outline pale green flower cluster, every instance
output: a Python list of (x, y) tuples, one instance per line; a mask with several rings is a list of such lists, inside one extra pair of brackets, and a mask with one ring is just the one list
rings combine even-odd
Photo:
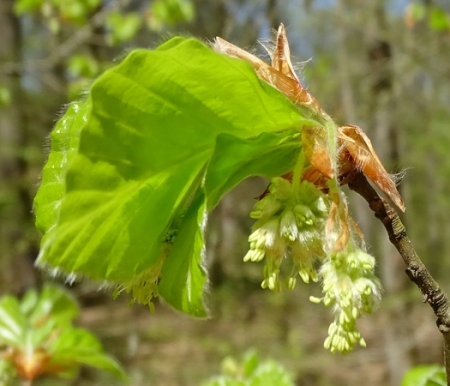
[[(279, 177), (272, 180), (269, 193), (256, 204), (250, 217), (258, 219), (249, 238), (250, 248), (243, 261), (259, 262), (265, 259), (263, 287), (279, 292), (282, 288), (280, 276), (281, 263), (290, 256), (293, 267), (286, 281), (286, 288), (294, 289), (298, 274), (305, 283), (322, 281), (324, 297), (320, 298), (311, 297), (311, 301), (332, 307), (335, 318), (328, 331), (329, 335), (324, 344), (325, 348), (335, 351), (347, 352), (353, 349), (356, 343), (365, 346), (364, 340), (357, 329), (356, 322), (364, 313), (371, 313), (380, 296), (380, 285), (374, 274), (375, 259), (358, 247), (356, 241), (351, 237), (343, 250), (338, 252), (333, 251), (325, 240), (337, 239), (338, 235), (326, 235), (325, 227), (330, 211), (330, 200), (314, 185), (305, 181), (295, 184)], [(315, 267), (322, 265), (319, 270)]]
[(124, 291), (127, 293), (131, 293), (132, 299), (130, 305), (137, 303), (147, 305), (153, 314), (155, 310), (153, 300), (159, 296), (158, 285), (161, 275), (161, 270), (167, 254), (168, 244), (164, 244), (160, 255), (156, 264), (153, 266), (143, 271), (135, 277), (129, 282), (121, 285), (114, 291), (113, 296), (115, 298), (119, 296)]
[(264, 277), (262, 287), (277, 291), (281, 291), (280, 268), (283, 258), (291, 256), (293, 263), (292, 271), (286, 282), (286, 286), (290, 289), (294, 289), (298, 273), (304, 282), (318, 281), (318, 274), (314, 266), (315, 259), (321, 260), (326, 257), (322, 239), (322, 235), (324, 231), (324, 224), (327, 217), (328, 205), (325, 198), (313, 184), (305, 181), (300, 183), (296, 188), (287, 180), (279, 177), (272, 180), (269, 193), (256, 204), (250, 216), (258, 220), (253, 227), (253, 232), (249, 238), (250, 248), (243, 261), (259, 262), (265, 258)]
[(368, 314), (372, 312), (380, 297), (380, 284), (374, 273), (375, 259), (360, 249), (348, 247), (345, 251), (332, 254), (323, 262), (320, 272), (323, 285), (323, 298), (310, 297), (310, 301), (317, 303), (323, 302), (325, 306), (331, 306), (335, 315), (335, 319), (328, 329), (329, 336), (324, 343), (324, 347), (332, 352), (338, 351), (343, 352), (351, 351), (357, 343), (365, 347), (365, 342), (357, 328), (356, 322), (364, 313)]

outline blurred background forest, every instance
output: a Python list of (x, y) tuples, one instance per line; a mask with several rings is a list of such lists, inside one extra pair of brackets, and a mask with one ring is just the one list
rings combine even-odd
[[(445, 0), (137, 0), (0, 0), (0, 294), (20, 294), (53, 278), (33, 267), (41, 238), (34, 226), (32, 203), (49, 146), (49, 132), (69, 101), (79, 99), (99, 73), (121, 60), (134, 47), (153, 48), (175, 34), (194, 36), (208, 42), (218, 35), (239, 46), (265, 54), (258, 41), (268, 42), (272, 29), (284, 22), (295, 61), (302, 62), (301, 79), (336, 122), (359, 125), (371, 138), (382, 161), (392, 173), (408, 170), (400, 188), (408, 208), (404, 218), (410, 237), (426, 265), (448, 294), (450, 290), (450, 137), (450, 3)], [(210, 215), (208, 232), (210, 284), (207, 297), (212, 316), (211, 320), (195, 320), (157, 304), (155, 315), (142, 306), (129, 307), (126, 295), (113, 301), (110, 292), (98, 292), (96, 283), (76, 283), (71, 290), (82, 304), (82, 315), (77, 323), (98, 335), (107, 350), (124, 365), (134, 385), (197, 385), (219, 371), (221, 359), (229, 355), (241, 357), (248, 348), (256, 348), (262, 357), (275, 358), (293, 374), (297, 385), (399, 385), (403, 373), (414, 364), (442, 362), (442, 342), (431, 309), (422, 303), (419, 291), (407, 280), (402, 261), (364, 201), (350, 193), (353, 212), (365, 234), (370, 252), (375, 255), (385, 292), (379, 312), (359, 322), (368, 348), (359, 348), (349, 355), (332, 355), (322, 347), (332, 317), (328, 310), (308, 302), (309, 295), (319, 295), (319, 285), (298, 285), (294, 291), (275, 294), (261, 289), (262, 266), (242, 262), (252, 221), (247, 217), (256, 197), (264, 191), (268, 183), (258, 177), (241, 183)], [(75, 381), (39, 381), (39, 385), (113, 385), (119, 382), (100, 372), (85, 368)]]

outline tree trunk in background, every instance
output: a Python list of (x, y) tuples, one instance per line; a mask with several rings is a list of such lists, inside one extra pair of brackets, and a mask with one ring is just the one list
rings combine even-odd
[[(436, 178), (436, 171), (440, 169), (442, 162), (438, 154), (437, 155), (431, 147), (424, 160), (425, 164), (425, 181), (427, 188), (425, 199), (427, 221), (426, 233), (427, 253), (430, 256), (445, 256), (445, 230), (448, 225), (448, 211), (442, 211), (440, 206), (435, 204), (440, 198), (442, 194), (446, 195), (444, 184), (444, 180)], [(428, 60), (432, 60), (434, 52), (448, 52), (448, 48), (444, 47), (440, 44), (441, 39), (435, 37), (437, 33), (424, 22), (421, 26), (421, 36), (423, 40), (423, 54)], [(428, 105), (426, 109), (422, 109), (425, 120), (424, 131), (427, 135), (434, 136), (438, 134), (433, 127), (433, 118), (440, 114), (439, 109), (432, 105)], [(428, 79), (429, 86), (438, 96), (440, 87), (439, 83), (435, 77)], [(432, 258), (429, 269), (433, 269), (437, 272), (442, 266), (442, 262), (438, 259)], [(423, 3), (426, 8), (427, 16), (432, 13), (433, 0), (423, 0)], [(429, 97), (426, 90), (423, 97)]]
[[(350, 31), (348, 27), (353, 17), (346, 4), (346, 0), (339, 0), (337, 4), (336, 21), (337, 27), (336, 31), (337, 35), (337, 42), (336, 53), (338, 66), (337, 71), (338, 80), (340, 87), (341, 105), (343, 120), (342, 124), (346, 124), (361, 125), (364, 131), (364, 125), (359, 122), (353, 87), (352, 86), (350, 65), (352, 61), (347, 44), (349, 40)], [(349, 193), (355, 198), (351, 203), (352, 210), (359, 226), (365, 235), (370, 235), (373, 227), (373, 217), (367, 207), (367, 203), (352, 192)]]
[[(385, 2), (377, 0), (371, 1), (372, 11), (366, 29), (366, 38), (368, 50), (368, 78), (371, 82), (369, 86), (370, 91), (368, 116), (370, 120), (368, 133), (380, 158), (389, 171), (399, 167), (399, 139), (400, 131), (395, 122), (395, 102), (392, 81), (392, 50), (385, 12)], [(397, 253), (389, 241), (387, 235), (381, 229), (372, 233), (371, 242), (379, 259), (379, 266), (382, 283), (385, 291), (384, 301), (387, 318), (384, 328), (384, 336), (389, 382), (392, 386), (399, 385), (404, 374), (410, 366), (410, 359), (405, 345), (409, 323), (406, 319), (406, 299), (402, 299), (401, 294), (405, 287), (407, 280), (402, 262)]]
[[(33, 266), (33, 261), (37, 254), (37, 250), (29, 242), (27, 232), (30, 228), (32, 204), (28, 183), (28, 166), (26, 156), (28, 141), (26, 118), (24, 110), (26, 106), (25, 94), (22, 87), (21, 70), (19, 66), (9, 72), (0, 74), (0, 84), (8, 89), (11, 94), (11, 103), (0, 113), (0, 178), (2, 182), (0, 200), (0, 205), (5, 205), (5, 210), (0, 211), (0, 255), (2, 259), (0, 263), (0, 292), (6, 291), (20, 292), (35, 284), (35, 276)], [(22, 63), (22, 36), (20, 22), (12, 11), (14, 0), (1, 0), (0, 9), (0, 61)]]
[(226, 6), (226, 0), (220, 0), (212, 2), (206, 2), (202, 0), (192, 0), (196, 11), (196, 17), (194, 22), (192, 25), (192, 33), (196, 36), (202, 39), (212, 39), (218, 36), (228, 39), (231, 31), (231, 25), (233, 21), (233, 18), (229, 17)]
[(268, 0), (267, 7), (267, 15), (270, 25), (271, 28), (277, 30), (279, 25), (281, 23), (277, 6), (277, 1), (275, 0)]

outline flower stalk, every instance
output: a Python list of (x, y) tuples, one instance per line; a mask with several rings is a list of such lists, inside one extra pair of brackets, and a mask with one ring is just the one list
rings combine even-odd
[(271, 56), (270, 64), (220, 38), (216, 39), (212, 47), (220, 53), (249, 62), (253, 67), (258, 77), (280, 91), (318, 124), (300, 127), (302, 149), (294, 170), (272, 180), (269, 190), (265, 192), (250, 214), (257, 221), (249, 238), (250, 248), (243, 261), (265, 262), (262, 287), (277, 291), (281, 291), (282, 262), (289, 259), (292, 266), (291, 273), (285, 281), (285, 286), (290, 289), (295, 287), (298, 274), (305, 283), (322, 281), (323, 298), (310, 298), (314, 303), (322, 303), (333, 310), (334, 319), (324, 346), (332, 351), (349, 352), (357, 343), (364, 347), (364, 341), (357, 328), (356, 321), (364, 314), (371, 313), (378, 302), (380, 295), (380, 284), (374, 273), (375, 259), (366, 253), (361, 232), (349, 214), (347, 200), (340, 187), (350, 182), (361, 171), (403, 211), (404, 204), (393, 179), (387, 172), (378, 157), (369, 139), (359, 127), (351, 125), (338, 126), (322, 108), (316, 99), (303, 87), (294, 71), (290, 56), (290, 51), (285, 29), (282, 23), (278, 30), (273, 52), (268, 50)]

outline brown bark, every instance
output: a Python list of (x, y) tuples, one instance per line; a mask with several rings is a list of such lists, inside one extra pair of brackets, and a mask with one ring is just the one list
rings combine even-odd
[(410, 280), (415, 283), (421, 292), (423, 297), (423, 302), (429, 304), (437, 317), (437, 327), (443, 336), (444, 342), (444, 348), (445, 366), (447, 377), (447, 384), (450, 385), (450, 301), (433, 278), (417, 254), (412, 244), (407, 235), (406, 230), (397, 213), (378, 194), (372, 187), (364, 176), (360, 173), (349, 183), (349, 187), (363, 197), (367, 202), (377, 218), (381, 221), (387, 232), (391, 243), (396, 248), (407, 267), (405, 271)]

